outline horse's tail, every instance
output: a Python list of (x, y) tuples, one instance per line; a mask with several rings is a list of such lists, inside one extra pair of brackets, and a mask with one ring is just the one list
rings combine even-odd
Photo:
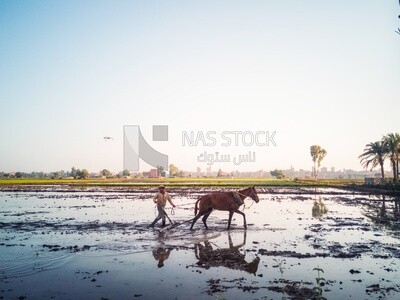
[(198, 208), (198, 204), (199, 202), (202, 198), (201, 197), (196, 201), (195, 206), (195, 217), (197, 214)]

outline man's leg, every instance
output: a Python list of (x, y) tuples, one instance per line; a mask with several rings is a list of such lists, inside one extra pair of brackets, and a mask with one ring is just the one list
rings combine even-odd
[(148, 226), (150, 227), (154, 227), (156, 223), (161, 219), (157, 216), (153, 222)]
[[(155, 219), (149, 226), (150, 227), (154, 227), (157, 222), (161, 219), (163, 215), (162, 210), (161, 212), (159, 208), (157, 205), (158, 211), (158, 215)], [(164, 219), (163, 220), (164, 222)]]
[(162, 227), (165, 227), (166, 223), (166, 217), (165, 213), (164, 208), (159, 207), (159, 214), (161, 215), (162, 221)]

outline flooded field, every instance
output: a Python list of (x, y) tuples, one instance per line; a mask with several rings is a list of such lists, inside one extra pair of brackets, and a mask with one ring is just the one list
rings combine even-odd
[[(208, 219), (209, 230), (205, 230), (200, 219), (196, 224), (193, 231), (189, 230), (190, 224), (186, 223), (165, 232), (148, 228), (156, 213), (155, 206), (151, 200), (156, 190), (131, 190), (119, 188), (95, 188), (78, 190), (73, 188), (34, 188), (0, 191), (0, 299), (238, 299), (399, 299), (400, 295), (400, 239), (399, 198), (376, 196), (336, 189), (278, 188), (258, 189), (260, 202), (256, 204), (251, 200), (245, 199), (248, 228), (244, 230), (242, 216), (234, 214), (231, 231), (226, 231), (228, 212), (214, 211)], [(168, 207), (166, 211), (174, 222), (182, 222), (193, 218), (195, 201), (201, 195), (208, 193), (207, 189), (172, 189), (170, 193), (177, 207), (173, 210)]]

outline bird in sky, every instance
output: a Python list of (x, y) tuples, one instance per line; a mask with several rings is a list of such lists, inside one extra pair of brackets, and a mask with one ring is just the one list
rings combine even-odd
[(104, 141), (108, 141), (113, 140), (113, 138), (108, 136), (104, 136), (103, 140), (104, 138)]

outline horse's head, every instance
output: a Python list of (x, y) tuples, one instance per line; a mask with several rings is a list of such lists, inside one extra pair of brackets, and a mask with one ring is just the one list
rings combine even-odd
[(257, 204), (259, 201), (258, 195), (256, 191), (255, 186), (253, 186), (249, 188), (250, 190), (250, 192), (249, 197), (253, 199)]

